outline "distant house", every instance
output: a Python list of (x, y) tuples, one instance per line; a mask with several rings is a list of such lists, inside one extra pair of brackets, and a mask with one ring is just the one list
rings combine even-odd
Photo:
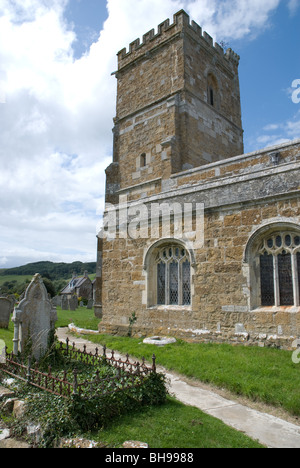
[(72, 278), (68, 285), (61, 291), (61, 295), (67, 297), (68, 299), (75, 295), (79, 298), (80, 297), (87, 299), (92, 299), (93, 295), (93, 282), (89, 279), (87, 270), (85, 271), (84, 276), (77, 276), (74, 272)]

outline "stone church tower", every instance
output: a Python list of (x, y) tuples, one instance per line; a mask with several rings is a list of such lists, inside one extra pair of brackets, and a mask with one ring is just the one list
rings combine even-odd
[(118, 69), (116, 76), (118, 81), (117, 100), (117, 113), (114, 130), (114, 164), (107, 172), (108, 191), (115, 192), (117, 179), (119, 189), (125, 189), (133, 185), (144, 183), (158, 177), (167, 181), (172, 174), (243, 153), (243, 132), (242, 128), (238, 68), (239, 58), (230, 48), (225, 55), (218, 43), (214, 46), (212, 38), (206, 33), (202, 34), (201, 28), (194, 22), (190, 25), (188, 16), (183, 10), (176, 14), (172, 25), (167, 21), (158, 26), (158, 34), (153, 30), (144, 35), (142, 45), (138, 39), (130, 45), (128, 54), (124, 48), (118, 55)]
[(226, 52), (184, 12), (174, 14), (173, 24), (168, 20), (159, 25), (157, 32), (152, 30), (118, 53), (118, 69), (115, 73), (118, 85), (116, 114), (113, 132), (114, 138), (113, 161), (106, 171), (106, 207), (104, 228), (99, 234), (95, 314), (102, 319), (98, 329), (104, 332), (126, 334), (130, 318), (134, 312), (137, 318), (133, 331), (140, 335), (162, 333), (196, 340), (219, 341), (248, 341), (268, 345), (285, 345), (300, 334), (300, 274), (299, 141), (244, 155), (238, 70), (239, 58), (230, 48)]

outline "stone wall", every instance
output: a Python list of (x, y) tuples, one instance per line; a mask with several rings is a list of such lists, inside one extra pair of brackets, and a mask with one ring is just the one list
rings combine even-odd
[[(138, 318), (133, 331), (139, 335), (164, 334), (195, 340), (227, 341), (286, 346), (300, 335), (300, 309), (293, 307), (251, 308), (251, 280), (250, 263), (247, 259), (247, 247), (256, 233), (265, 232), (266, 226), (277, 226), (300, 227), (299, 160), (299, 141), (275, 147), (280, 156), (277, 166), (273, 164), (271, 156), (275, 148), (230, 159), (226, 162), (219, 162), (201, 169), (188, 171), (171, 177), (175, 182), (173, 189), (140, 199), (143, 205), (150, 207), (153, 202), (178, 202), (182, 204), (194, 202), (203, 203), (205, 208), (204, 225), (204, 246), (193, 251), (194, 258), (192, 272), (192, 306), (149, 306), (147, 299), (149, 292), (149, 273), (145, 267), (145, 258), (150, 248), (158, 239), (149, 238), (103, 240), (102, 265), (102, 297), (103, 321), (100, 326), (101, 331), (127, 334), (130, 317), (134, 311)], [(203, 173), (208, 174), (203, 182)], [(176, 237), (172, 231), (170, 238)], [(260, 294), (258, 289), (255, 294)]]
[[(129, 318), (135, 313), (138, 319), (132, 330), (137, 335), (164, 334), (194, 340), (239, 342), (275, 346), (288, 346), (300, 333), (300, 303), (297, 297), (293, 307), (261, 307), (261, 290), (258, 276), (259, 242), (266, 233), (284, 230), (291, 233), (300, 231), (300, 199), (299, 184), (300, 140), (244, 155), (238, 70), (239, 58), (230, 48), (226, 52), (198, 25), (182, 10), (174, 16), (172, 25), (168, 19), (159, 25), (157, 32), (152, 30), (118, 54), (118, 69), (116, 76), (118, 81), (117, 114), (115, 119), (113, 163), (107, 168), (106, 210), (117, 211), (116, 224), (117, 237), (99, 234), (96, 302), (95, 307), (98, 316), (103, 318), (98, 330), (109, 333), (128, 334)], [(155, 305), (157, 282), (154, 270), (156, 246), (172, 245), (181, 246), (190, 257), (191, 279), (191, 305)], [(152, 231), (152, 205), (189, 207), (193, 212), (193, 227), (186, 233), (183, 217), (180, 226), (173, 212), (170, 217), (170, 233), (165, 234), (163, 216), (156, 217), (157, 232)], [(119, 204), (126, 207), (126, 220), (119, 218)], [(198, 219), (198, 206), (202, 207), (204, 216)], [(132, 223), (139, 227), (132, 236)], [(293, 276), (294, 287), (298, 278)]]

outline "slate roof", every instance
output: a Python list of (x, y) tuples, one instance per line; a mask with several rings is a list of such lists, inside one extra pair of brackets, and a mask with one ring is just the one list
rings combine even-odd
[(61, 291), (61, 294), (71, 294), (74, 292), (75, 288), (79, 288), (82, 284), (83, 285), (86, 280), (89, 280), (89, 278), (85, 276), (81, 277), (73, 277), (69, 284)]

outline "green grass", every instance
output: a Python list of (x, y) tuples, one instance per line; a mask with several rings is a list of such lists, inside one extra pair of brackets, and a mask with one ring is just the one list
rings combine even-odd
[(9, 275), (1, 276), (0, 274), (0, 289), (4, 284), (6, 282), (16, 282), (16, 284), (21, 284), (25, 282), (27, 280), (31, 281), (33, 276), (31, 275)]
[[(99, 440), (112, 447), (121, 447), (125, 440), (141, 440), (147, 442), (151, 448), (250, 448), (261, 447), (261, 445), (241, 433), (230, 428), (218, 420), (205, 414), (196, 408), (183, 405), (174, 399), (170, 397), (165, 405), (157, 407), (150, 407), (136, 413), (121, 417), (103, 430), (87, 435), (95, 440)], [(228, 366), (226, 359), (232, 362), (235, 354), (243, 354), (244, 348), (231, 348), (225, 349), (219, 348), (219, 354), (214, 351), (212, 345), (194, 345), (182, 342), (162, 348), (142, 344), (142, 339), (114, 337), (99, 334), (96, 341), (94, 335), (89, 335), (88, 339), (105, 344), (109, 347), (137, 357), (145, 356), (149, 360), (155, 351), (158, 363), (187, 375), (202, 379), (206, 367), (212, 373), (223, 375), (222, 369)], [(75, 311), (63, 311), (57, 307), (58, 317), (57, 327), (67, 326), (71, 322), (82, 328), (97, 329), (99, 320), (94, 317), (94, 311), (81, 308)], [(0, 338), (5, 341), (10, 352), (12, 349), (13, 325), (11, 321), (8, 330), (0, 329)], [(212, 359), (213, 355), (220, 357), (219, 365), (214, 365), (219, 359)], [(239, 379), (239, 383), (243, 378), (243, 372)], [(231, 349), (235, 353), (230, 353)], [(207, 379), (211, 378), (207, 375)]]
[(148, 443), (149, 448), (258, 448), (262, 446), (245, 435), (227, 426), (219, 420), (211, 417), (205, 414), (196, 408), (184, 405), (170, 397), (165, 405), (157, 407), (150, 407), (140, 412), (133, 414), (126, 415), (115, 421), (106, 428), (98, 432), (87, 434), (87, 437), (100, 442), (105, 443), (112, 447), (121, 447), (126, 440), (137, 440)]
[(7, 347), (7, 349), (9, 353), (12, 352), (13, 348), (13, 342), (12, 342), (14, 330), (14, 326), (12, 322), (10, 320), (9, 327), (10, 328), (6, 329), (0, 328), (0, 339), (4, 341)]
[(88, 309), (84, 307), (80, 307), (75, 311), (65, 311), (58, 307), (57, 308), (58, 321), (56, 323), (56, 328), (63, 327), (67, 327), (70, 323), (74, 323), (77, 327), (87, 329), (94, 330), (98, 330), (99, 319), (95, 317), (94, 313), (94, 309)]
[(225, 344), (198, 344), (179, 341), (165, 347), (159, 347), (143, 344), (142, 339), (116, 337), (104, 335), (88, 336), (88, 339), (96, 343), (105, 344), (108, 348), (129, 354), (139, 359), (143, 357), (150, 361), (154, 352), (156, 356), (158, 364), (181, 374), (218, 387), (227, 389), (236, 394), (282, 408), (294, 415), (300, 416), (300, 365), (292, 363), (292, 352), (268, 348), (233, 346)]
[[(157, 358), (157, 364), (184, 375), (221, 388), (225, 388), (236, 394), (241, 395), (255, 401), (260, 401), (276, 407), (280, 407), (294, 415), (300, 416), (300, 365), (292, 363), (292, 352), (282, 350), (267, 348), (235, 346), (224, 344), (203, 344), (189, 343), (179, 340), (174, 344), (160, 348), (153, 345), (144, 345), (142, 338), (115, 337), (107, 335), (88, 335), (87, 339), (98, 344), (105, 344), (108, 348), (127, 353), (139, 359), (143, 357), (150, 361), (154, 352)], [(97, 330), (99, 321), (94, 315), (94, 311), (80, 308), (75, 311), (63, 311), (57, 307), (58, 321), (55, 327), (64, 327), (73, 322), (77, 327)], [(8, 330), (0, 330), (0, 339), (4, 339), (10, 351), (12, 348), (13, 324), (11, 323)]]

